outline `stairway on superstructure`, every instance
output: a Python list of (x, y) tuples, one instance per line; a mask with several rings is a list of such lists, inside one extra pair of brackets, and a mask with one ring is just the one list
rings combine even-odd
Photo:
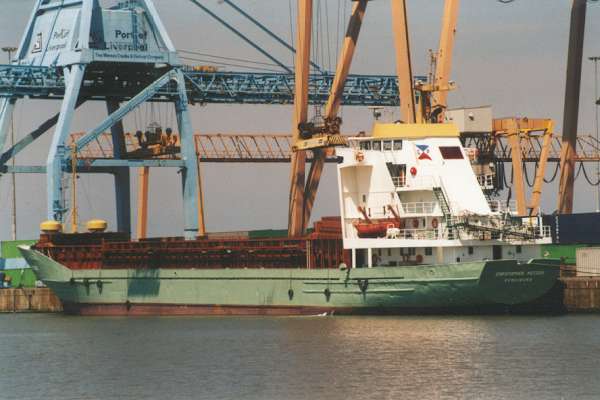
[(448, 231), (448, 239), (452, 240), (456, 237), (455, 222), (454, 218), (452, 215), (450, 207), (445, 194), (441, 186), (433, 186), (433, 192), (437, 200), (443, 215), (446, 227)]

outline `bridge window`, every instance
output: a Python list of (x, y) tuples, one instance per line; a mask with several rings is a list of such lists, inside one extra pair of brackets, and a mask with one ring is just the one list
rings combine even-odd
[(379, 141), (373, 141), (373, 145), (372, 146), (373, 150), (380, 151), (381, 151), (381, 142)]
[(369, 141), (361, 141), (360, 144), (360, 149), (363, 150), (371, 150), (371, 142)]
[(426, 247), (425, 250), (425, 255), (428, 256), (432, 256), (433, 252), (431, 247)]
[(393, 150), (396, 151), (402, 150), (402, 140), (395, 140), (393, 143)]
[(464, 159), (464, 157), (461, 148), (458, 146), (440, 146), (439, 149), (443, 159), (449, 160)]
[(389, 151), (392, 150), (392, 141), (383, 141), (383, 150)]

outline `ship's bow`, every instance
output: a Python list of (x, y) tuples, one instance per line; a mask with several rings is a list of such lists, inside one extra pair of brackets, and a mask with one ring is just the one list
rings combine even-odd
[(33, 249), (28, 246), (19, 246), (19, 250), (33, 271), (37, 278), (50, 288), (59, 298), (62, 302), (69, 301), (76, 297), (74, 286), (70, 284), (73, 274), (71, 270), (48, 257), (38, 251)]

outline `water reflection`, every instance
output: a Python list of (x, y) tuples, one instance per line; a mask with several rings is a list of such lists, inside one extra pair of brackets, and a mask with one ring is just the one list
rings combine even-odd
[(600, 350), (600, 339), (596, 333), (600, 316), (525, 317), (457, 317), (357, 318), (351, 317), (299, 318), (85, 318), (31, 315), (0, 316), (0, 398), (54, 399), (53, 393), (65, 399), (86, 397), (97, 399), (121, 398), (174, 399), (202, 398), (239, 399), (384, 399), (410, 398), (423, 399), (484, 398), (488, 399), (573, 398), (596, 398), (600, 391), (596, 356)]

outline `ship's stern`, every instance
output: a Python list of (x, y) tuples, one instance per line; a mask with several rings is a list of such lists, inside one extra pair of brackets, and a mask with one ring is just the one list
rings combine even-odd
[(514, 305), (527, 303), (535, 300), (547, 294), (556, 284), (560, 275), (560, 260), (548, 259), (534, 259), (524, 263), (520, 263), (514, 260), (487, 261), (480, 277), (479, 286), (482, 291), (483, 296), (493, 303), (507, 305)]

